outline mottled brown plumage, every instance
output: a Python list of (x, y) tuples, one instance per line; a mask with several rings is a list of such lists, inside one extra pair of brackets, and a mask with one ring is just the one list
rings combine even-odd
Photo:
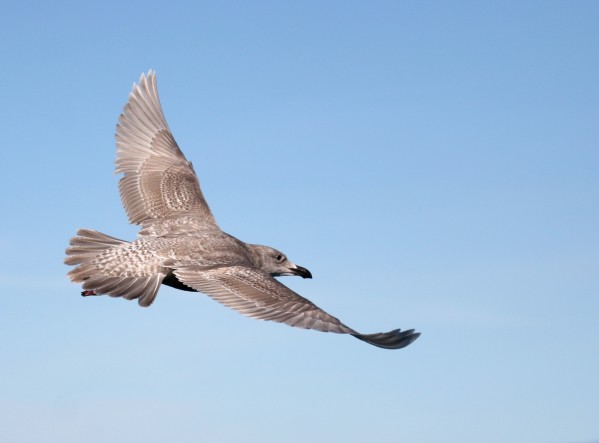
[(281, 252), (266, 246), (247, 244), (220, 230), (204, 198), (194, 170), (179, 148), (166, 123), (159, 100), (155, 73), (151, 70), (147, 76), (142, 75), (138, 84), (134, 86), (118, 123), (116, 137), (117, 150), (116, 173), (123, 173), (119, 186), (121, 198), (130, 222), (141, 226), (137, 240), (128, 242), (88, 229), (79, 230), (66, 251), (65, 263), (76, 267), (67, 274), (73, 282), (82, 284), (85, 295), (108, 295), (138, 301), (139, 305), (146, 307), (152, 304), (161, 284), (205, 293), (217, 301), (250, 317), (279, 322), (298, 327), (352, 335), (359, 339), (383, 348), (398, 349), (407, 346), (420, 335), (413, 330), (364, 335), (358, 333), (279, 282), (275, 276), (294, 275), (311, 278), (308, 270), (293, 263)]

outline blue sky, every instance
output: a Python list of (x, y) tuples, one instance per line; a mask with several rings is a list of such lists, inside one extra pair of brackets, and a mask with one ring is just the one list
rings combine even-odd
[[(0, 385), (0, 440), (14, 442), (304, 442), (308, 441), (383, 442), (599, 442), (599, 104), (599, 3), (590, 1), (458, 2), (91, 2), (9, 2), (0, 17), (2, 156), (3, 219), (1, 232)], [(403, 351), (382, 351), (354, 339), (247, 319), (204, 296), (163, 287), (154, 305), (146, 310), (122, 299), (79, 297), (79, 288), (68, 281), (62, 260), (68, 241), (79, 227), (90, 227), (124, 239), (135, 239), (136, 227), (127, 224), (113, 172), (115, 124), (133, 82), (148, 68), (156, 69), (163, 107), (174, 135), (199, 175), (205, 195), (222, 229), (245, 241), (275, 246), (314, 274), (313, 281), (287, 277), (282, 281), (361, 332), (376, 332), (398, 327), (419, 329), (421, 338)]]

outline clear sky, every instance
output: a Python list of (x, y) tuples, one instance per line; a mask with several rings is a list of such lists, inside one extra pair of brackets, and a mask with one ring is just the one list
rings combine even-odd
[[(0, 115), (2, 123), (2, 216), (0, 238), (0, 441), (5, 442), (405, 442), (504, 442), (589, 443), (599, 438), (599, 1), (428, 2), (424, 1), (182, 2), (30, 2), (5, 0), (0, 17)], [(362, 333), (416, 327), (423, 336), (401, 351), (381, 350), (349, 337), (303, 330), (245, 318), (204, 296), (163, 287), (151, 308), (108, 297), (82, 298), (66, 276), (63, 251), (79, 226), (93, 228), (118, 237), (134, 240), (137, 229), (127, 223), (113, 172), (115, 125), (133, 82), (150, 67), (156, 70), (163, 107), (174, 135), (199, 175), (205, 195), (222, 229), (245, 241), (275, 246), (313, 273), (314, 280), (285, 277), (282, 281)]]

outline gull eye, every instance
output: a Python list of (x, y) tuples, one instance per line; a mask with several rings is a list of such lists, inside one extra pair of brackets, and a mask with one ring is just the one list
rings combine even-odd
[(282, 262), (285, 258), (284, 255), (280, 254), (279, 253), (276, 257), (276, 261), (278, 262)]

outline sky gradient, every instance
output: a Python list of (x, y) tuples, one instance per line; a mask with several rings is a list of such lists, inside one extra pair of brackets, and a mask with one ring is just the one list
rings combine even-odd
[[(307, 442), (467, 442), (586, 443), (599, 441), (599, 7), (596, 1), (453, 2), (380, 1), (232, 2), (8, 2), (0, 15), (2, 156), (3, 213), (0, 245), (0, 440), (8, 442)], [(315, 276), (313, 280), (285, 277), (281, 281), (362, 333), (417, 328), (423, 336), (400, 352), (378, 349), (346, 336), (319, 333), (245, 318), (204, 296), (162, 287), (154, 305), (144, 310), (134, 302), (106, 297), (82, 298), (67, 278), (63, 251), (78, 228), (88, 227), (131, 241), (136, 234), (120, 204), (114, 167), (114, 127), (134, 81), (150, 68), (156, 69), (162, 105), (173, 134), (198, 174), (204, 194), (221, 228), (244, 241), (277, 247)]]

